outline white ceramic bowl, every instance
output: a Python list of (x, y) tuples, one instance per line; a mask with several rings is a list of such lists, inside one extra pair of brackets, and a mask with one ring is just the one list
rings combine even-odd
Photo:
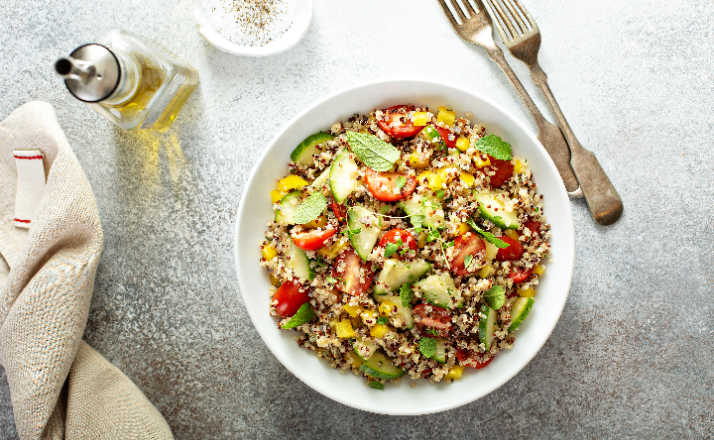
[[(473, 401), (498, 388), (525, 367), (543, 345), (555, 326), (568, 296), (574, 263), (574, 232), (568, 197), (555, 167), (544, 149), (533, 134), (495, 105), (467, 91), (431, 82), (415, 81), (386, 81), (359, 86), (336, 94), (320, 101), (289, 122), (270, 143), (252, 172), (243, 192), (236, 227), (235, 256), (240, 287), (247, 310), (258, 332), (270, 350), (285, 367), (306, 384), (323, 395), (346, 405), (371, 412), (395, 415), (414, 415), (444, 411)], [(397, 384), (388, 384), (383, 391), (370, 389), (363, 378), (350, 373), (344, 374), (331, 368), (312, 353), (297, 346), (291, 333), (279, 330), (269, 312), (271, 286), (268, 277), (259, 264), (261, 241), (264, 229), (273, 216), (269, 195), (277, 179), (286, 174), (290, 151), (308, 135), (328, 128), (334, 121), (343, 120), (356, 112), (364, 112), (401, 103), (426, 104), (433, 108), (442, 105), (450, 105), (458, 112), (471, 112), (486, 125), (489, 132), (497, 134), (512, 144), (515, 154), (527, 158), (540, 191), (544, 196), (545, 214), (552, 227), (552, 252), (531, 313), (520, 329), (512, 350), (499, 353), (489, 367), (479, 370), (467, 370), (461, 380), (450, 384), (432, 384), (421, 379), (414, 388), (409, 385), (411, 379), (403, 379)]]
[(289, 2), (292, 18), (292, 26), (278, 38), (263, 46), (244, 46), (234, 43), (222, 35), (214, 26), (208, 16), (209, 12), (205, 10), (204, 2), (200, 1), (194, 10), (194, 17), (198, 24), (200, 34), (211, 44), (222, 51), (235, 55), (255, 57), (261, 57), (280, 53), (294, 46), (306, 33), (312, 19), (312, 0), (301, 0)]

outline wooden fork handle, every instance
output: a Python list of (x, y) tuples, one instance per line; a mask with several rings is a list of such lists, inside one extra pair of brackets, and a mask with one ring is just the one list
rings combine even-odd
[(598, 224), (607, 225), (612, 224), (620, 218), (623, 210), (623, 203), (614, 186), (602, 168), (594, 154), (581, 145), (567, 121), (548, 84), (546, 75), (538, 64), (533, 64), (531, 68), (531, 74), (534, 82), (542, 91), (570, 147), (571, 155), (570, 163), (579, 183), (592, 216)]

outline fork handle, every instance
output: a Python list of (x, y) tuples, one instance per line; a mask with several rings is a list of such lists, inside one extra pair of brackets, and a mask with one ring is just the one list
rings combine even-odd
[(548, 104), (555, 115), (556, 120), (570, 147), (571, 153), (571, 166), (579, 182), (592, 216), (599, 224), (606, 225), (612, 224), (620, 218), (623, 210), (623, 203), (615, 188), (593, 153), (582, 146), (576, 137), (551, 90), (548, 84), (547, 76), (537, 63), (531, 65), (531, 75), (534, 82), (542, 91)]

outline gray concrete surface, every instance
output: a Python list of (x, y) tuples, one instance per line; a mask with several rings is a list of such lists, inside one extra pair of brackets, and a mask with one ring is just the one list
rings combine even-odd
[[(435, 1), (315, 1), (314, 21), (305, 39), (288, 53), (263, 59), (238, 58), (218, 52), (200, 38), (191, 19), (191, 1), (133, 0), (100, 3), (74, 0), (4, 0), (0, 5), (0, 116), (33, 98), (51, 102), (93, 186), (105, 229), (105, 247), (86, 333), (89, 342), (133, 379), (158, 407), (179, 439), (267, 438), (713, 438), (712, 366), (714, 187), (713, 3), (708, 0), (524, 1), (538, 20), (544, 35), (542, 59), (553, 88), (581, 141), (595, 151), (625, 200), (625, 215), (615, 226), (594, 226), (582, 201), (571, 203), (576, 226), (577, 262), (570, 296), (560, 322), (539, 355), (514, 379), (482, 400), (444, 414), (412, 418), (377, 416), (341, 406), (311, 391), (281, 366), (258, 339), (239, 296), (231, 251), (233, 222), (247, 173), (278, 126), (320, 97), (345, 87), (377, 78), (416, 77), (443, 81), (482, 93), (532, 125), (501, 74), (477, 51), (462, 44), (447, 25)], [(50, 68), (55, 58), (115, 27), (136, 31), (189, 59), (200, 71), (201, 85), (170, 134), (158, 137), (121, 132), (69, 96)], [(16, 438), (9, 393), (4, 378), (0, 387), (0, 439)]]

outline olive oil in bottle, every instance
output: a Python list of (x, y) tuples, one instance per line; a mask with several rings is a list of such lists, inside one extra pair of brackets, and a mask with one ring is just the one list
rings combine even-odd
[(137, 37), (124, 31), (115, 30), (111, 32), (99, 43), (86, 44), (77, 48), (67, 57), (59, 59), (55, 64), (55, 69), (62, 78), (71, 94), (80, 100), (89, 103), (92, 108), (120, 127), (126, 129), (145, 128), (163, 131), (170, 127), (184, 104), (198, 84), (198, 72), (166, 51), (155, 46), (146, 44)]

